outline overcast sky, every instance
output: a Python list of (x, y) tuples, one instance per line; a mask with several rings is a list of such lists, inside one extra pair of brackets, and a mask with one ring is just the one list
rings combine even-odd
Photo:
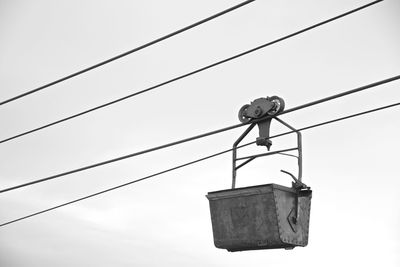
[[(304, 182), (313, 188), (309, 246), (292, 250), (266, 250), (230, 253), (214, 247), (207, 192), (229, 188), (231, 181), (231, 154), (225, 155), (118, 190), (0, 228), (0, 266), (231, 266), (352, 266), (400, 266), (400, 193), (399, 161), (400, 109), (391, 109), (303, 132)], [(239, 123), (237, 113), (240, 107), (256, 98), (277, 95), (285, 99), (288, 108), (400, 74), (400, 1), (387, 0), (362, 11), (236, 60), (120, 103), (53, 127), (0, 145), (0, 186), (4, 188), (223, 127)], [(154, 0), (140, 1), (50, 1), (0, 0), (0, 100), (4, 100), (140, 45), (239, 3), (225, 0), (213, 1)], [(148, 87), (262, 44), (365, 4), (364, 0), (333, 0), (273, 1), (260, 0), (192, 30), (88, 73), (0, 107), (0, 140)], [(232, 131), (10, 192), (0, 194), (0, 224), (7, 221), (229, 148), (244, 129)], [(370, 90), (282, 116), (283, 120), (298, 128), (400, 101), (400, 82), (393, 82)], [(256, 160), (238, 172), (238, 187), (273, 182), (290, 186), (290, 177), (278, 171), (282, 168), (296, 173), (296, 162), (291, 158), (276, 156)], [(295, 136), (274, 140), (273, 149), (292, 147)], [(272, 134), (284, 131), (277, 123), (272, 123)], [(265, 151), (254, 147), (238, 153), (242, 154)], [(246, 141), (253, 141), (257, 136), (255, 131)]]

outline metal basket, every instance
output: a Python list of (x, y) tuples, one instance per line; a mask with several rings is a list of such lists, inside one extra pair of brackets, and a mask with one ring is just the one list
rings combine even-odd
[(206, 196), (209, 200), (214, 240), (215, 247), (229, 250), (230, 251), (237, 251), (263, 249), (283, 248), (290, 249), (296, 246), (306, 246), (308, 243), (308, 238), (311, 198), (312, 190), (303, 190), (299, 191), (291, 188), (275, 184), (267, 184), (263, 185), (211, 192)]

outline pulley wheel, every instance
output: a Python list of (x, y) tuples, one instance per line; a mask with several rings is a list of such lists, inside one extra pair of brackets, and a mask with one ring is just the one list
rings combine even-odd
[(275, 115), (282, 112), (283, 111), (285, 107), (285, 103), (283, 99), (277, 96), (273, 96), (269, 98), (269, 101), (273, 102), (275, 104), (274, 108), (267, 112), (268, 115)]
[(243, 106), (242, 106), (240, 110), (239, 109), (238, 117), (240, 121), (240, 122), (245, 123), (249, 121), (250, 121), (251, 118), (246, 117), (246, 112), (248, 108), (251, 105), (247, 104)]

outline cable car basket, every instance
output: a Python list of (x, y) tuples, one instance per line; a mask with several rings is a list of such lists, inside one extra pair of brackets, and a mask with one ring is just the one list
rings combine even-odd
[[(272, 143), (269, 139), (269, 129), (271, 118), (269, 113), (264, 121), (260, 120), (251, 124), (235, 143), (233, 147), (233, 164), (232, 189), (210, 192), (206, 196), (209, 201), (215, 247), (235, 251), (282, 248), (291, 249), (297, 246), (306, 246), (308, 243), (310, 211), (312, 192), (301, 180), (302, 170), (302, 157), (301, 136), (300, 132), (278, 118), (273, 117), (297, 134), (298, 144), (296, 148), (271, 152), (240, 158), (236, 157), (236, 148), (241, 141), (252, 129), (257, 122), (261, 134), (257, 139), (257, 144), (270, 147)], [(240, 188), (235, 188), (236, 180), (236, 170), (258, 157), (276, 154), (292, 155), (283, 153), (291, 150), (298, 150), (298, 157), (299, 173), (297, 178), (286, 171), (282, 171), (292, 176), (294, 180), (291, 187), (286, 187), (274, 183)], [(243, 110), (252, 106), (248, 105), (242, 108), (238, 118), (244, 118)], [(236, 161), (245, 160), (242, 164), (236, 166)]]
[(298, 191), (294, 189), (275, 184), (268, 184), (263, 185), (211, 192), (206, 196), (209, 200), (215, 247), (226, 249), (229, 251), (236, 251), (262, 249), (283, 248), (289, 249), (298, 246), (306, 246), (308, 243), (308, 234), (310, 213), (311, 197), (312, 193), (311, 190), (304, 190)]

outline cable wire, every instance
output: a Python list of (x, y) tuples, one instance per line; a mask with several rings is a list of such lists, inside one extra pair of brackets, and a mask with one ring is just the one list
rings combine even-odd
[[(260, 121), (267, 119), (265, 117), (259, 119), (250, 121), (246, 123), (241, 123), (219, 129), (194, 136), (169, 143), (122, 156), (108, 160), (89, 165), (54, 175), (7, 188), (0, 190), (0, 194), (9, 191), (55, 179), (61, 177), (93, 168), (130, 158), (144, 154), (159, 150), (173, 146), (205, 137), (241, 127), (248, 124)], [(333, 100), (347, 95), (352, 94), (381, 85), (385, 83), (391, 82), (396, 80), (400, 78), (400, 75), (390, 78), (386, 79), (366, 85), (337, 94), (333, 95), (317, 100), (308, 103), (283, 111), (279, 115), (285, 114), (302, 109), (325, 102)], [(271, 118), (275, 116), (267, 116)]]
[(39, 91), (82, 74), (89, 71), (109, 63), (126, 56), (136, 52), (160, 42), (198, 26), (214, 19), (230, 12), (248, 4), (256, 0), (248, 0), (209, 17), (194, 23), (190, 25), (168, 34), (145, 44), (113, 57), (91, 66), (61, 78), (34, 89), (0, 102), (0, 106)]
[(4, 143), (12, 140), (38, 131), (84, 115), (117, 103), (147, 92), (166, 85), (188, 77), (206, 70), (217, 66), (254, 52), (269, 46), (280, 42), (295, 36), (333, 21), (351, 14), (383, 1), (384, 0), (378, 0), (352, 10), (308, 27), (275, 40), (264, 44), (246, 51), (227, 58), (206, 66), (184, 74), (142, 90), (100, 105), (70, 116), (24, 132), (2, 140), (1, 139), (0, 143)]
[[(1, 227), (32, 217), (66, 206), (90, 198), (112, 191), (138, 182), (149, 179), (153, 177), (185, 167), (209, 159), (216, 157), (234, 150), (231, 148), (199, 159), (168, 169), (146, 176), (142, 178), (138, 179), (116, 186), (76, 199), (53, 207), (37, 212), (3, 223), (0, 226)], [(394, 107), (400, 105), (400, 102), (389, 105), (377, 108), (354, 114), (324, 122), (297, 129), (297, 131), (302, 131), (326, 125), (332, 123), (340, 121), (378, 111)], [(296, 132), (294, 131), (289, 131), (281, 134), (275, 135), (270, 137), (270, 139)], [(236, 148), (241, 148), (255, 143), (256, 142), (251, 142), (239, 146)]]

